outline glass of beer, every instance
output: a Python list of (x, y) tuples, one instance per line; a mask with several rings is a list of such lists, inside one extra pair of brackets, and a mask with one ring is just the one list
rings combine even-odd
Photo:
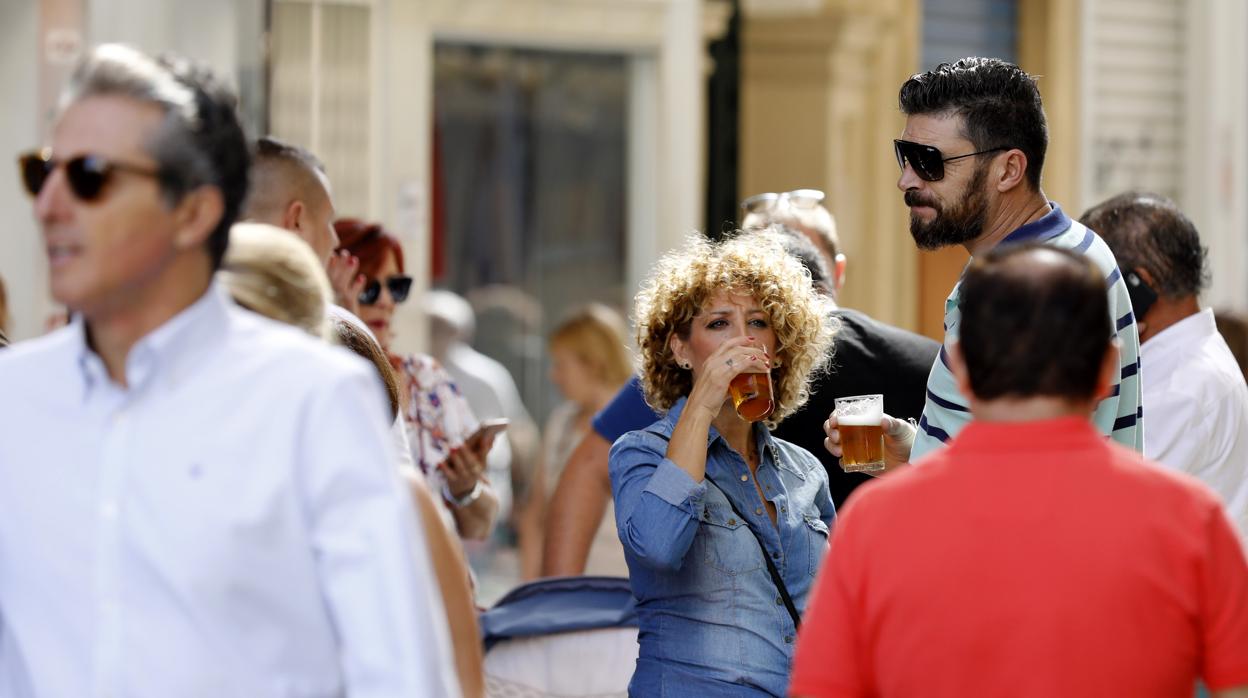
[(729, 390), (735, 409), (740, 417), (749, 422), (756, 422), (767, 418), (774, 410), (771, 379), (770, 373), (742, 373), (734, 377), (730, 383)]
[(883, 431), (881, 424), (883, 413), (883, 396), (879, 394), (835, 398), (834, 412), (838, 420), (842, 451), (841, 462), (842, 469), (847, 472), (878, 472), (884, 469)]

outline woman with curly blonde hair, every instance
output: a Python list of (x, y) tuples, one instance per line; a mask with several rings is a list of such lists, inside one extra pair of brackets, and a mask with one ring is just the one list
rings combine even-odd
[[(827, 543), (828, 529), (835, 516), (826, 470), (812, 453), (772, 436), (769, 430), (806, 402), (811, 375), (826, 364), (833, 334), (826, 306), (812, 286), (810, 275), (773, 234), (757, 233), (715, 242), (696, 237), (660, 260), (635, 300), (641, 382), (648, 403), (665, 416), (650, 427), (623, 435), (612, 447), (609, 466), (619, 535), (625, 549), (633, 592), (638, 601), (640, 652), (629, 695), (662, 695), (677, 688), (691, 695), (785, 695), (798, 621)], [(729, 394), (729, 382), (744, 373), (770, 373), (775, 408), (763, 422), (749, 422), (738, 415)]]

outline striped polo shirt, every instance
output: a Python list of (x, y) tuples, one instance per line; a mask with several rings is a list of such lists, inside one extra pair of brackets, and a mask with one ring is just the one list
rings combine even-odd
[[(1138, 330), (1126, 286), (1112, 252), (1099, 236), (1065, 214), (1057, 204), (1049, 202), (1053, 210), (1040, 219), (1020, 227), (1004, 239), (1000, 244), (1039, 242), (1074, 251), (1089, 257), (1105, 275), (1111, 317), (1120, 346), (1120, 375), (1109, 396), (1099, 403), (1094, 414), (1094, 422), (1099, 430), (1124, 446), (1143, 452), (1143, 416), (1141, 392)], [(957, 338), (960, 319), (960, 280), (945, 302), (944, 343), (929, 375), (926, 402), (911, 456), (913, 461), (941, 446), (971, 421), (967, 398), (960, 393), (948, 364), (948, 349)]]

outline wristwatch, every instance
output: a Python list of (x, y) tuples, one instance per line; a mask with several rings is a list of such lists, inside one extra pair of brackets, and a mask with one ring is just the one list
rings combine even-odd
[(461, 497), (455, 497), (451, 492), (446, 484), (443, 485), (443, 495), (446, 501), (456, 509), (467, 507), (476, 501), (482, 494), (484, 489), (481, 480), (479, 479), (475, 481), (471, 490)]

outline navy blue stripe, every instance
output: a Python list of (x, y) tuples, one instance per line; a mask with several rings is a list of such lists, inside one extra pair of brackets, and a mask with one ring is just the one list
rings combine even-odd
[(919, 428), (920, 428), (929, 435), (937, 439), (943, 443), (948, 441), (950, 437), (948, 433), (936, 427), (929, 425), (926, 419), (926, 416), (922, 416), (919, 422)]
[(939, 354), (939, 359), (944, 366), (951, 371), (952, 371), (950, 363), (945, 348), (942, 344)]
[(1121, 373), (1121, 379), (1125, 379), (1137, 374), (1139, 370), (1139, 362), (1137, 362), (1129, 365), (1122, 368)]
[(1112, 431), (1116, 431), (1118, 430), (1132, 427), (1136, 425), (1138, 417), (1135, 415), (1128, 415), (1119, 418), (1113, 423)]
[(1119, 318), (1116, 322), (1117, 331), (1123, 330), (1134, 322), (1134, 317), (1132, 312), (1128, 312), (1127, 314)]
[(1117, 384), (1114, 384), (1110, 392), (1109, 397), (1118, 397), (1121, 393), (1121, 383)]
[(941, 398), (928, 389), (927, 394), (928, 400), (941, 407), (956, 411), (965, 412), (969, 412), (968, 408), (961, 405)]
[(1122, 278), (1121, 271), (1116, 267), (1111, 274), (1106, 278), (1106, 282), (1107, 286), (1113, 286), (1118, 280)]
[(1085, 253), (1092, 244), (1095, 238), (1094, 234), (1091, 230), (1087, 230), (1084, 238), (1072, 251), (1081, 254)]

